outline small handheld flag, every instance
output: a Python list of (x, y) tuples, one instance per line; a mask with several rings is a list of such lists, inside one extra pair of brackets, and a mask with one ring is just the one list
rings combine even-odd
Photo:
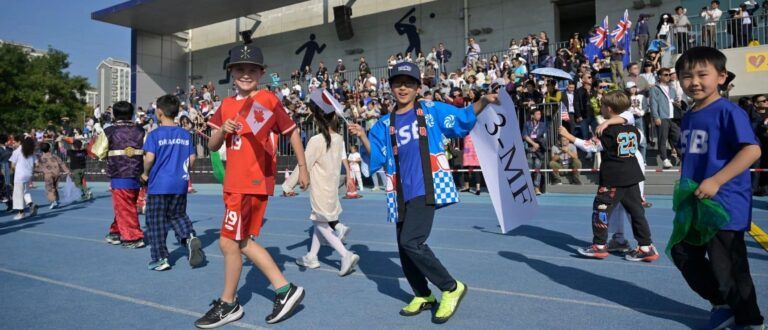
[(343, 112), (343, 108), (336, 98), (327, 91), (328, 90), (318, 88), (313, 91), (310, 95), (310, 99), (321, 108), (324, 113), (327, 114), (334, 112), (341, 118), (345, 120)]

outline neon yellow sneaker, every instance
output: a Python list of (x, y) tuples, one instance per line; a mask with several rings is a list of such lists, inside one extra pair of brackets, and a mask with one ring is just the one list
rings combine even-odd
[(417, 315), (423, 311), (430, 310), (435, 303), (436, 303), (436, 299), (432, 293), (429, 297), (414, 297), (412, 301), (406, 306), (401, 309), (399, 313), (403, 316), (412, 316)]
[(441, 324), (447, 322), (451, 318), (458, 308), (459, 304), (466, 294), (468, 287), (463, 283), (456, 280), (456, 289), (453, 291), (446, 291), (442, 292), (441, 301), (438, 310), (432, 319), (433, 323)]

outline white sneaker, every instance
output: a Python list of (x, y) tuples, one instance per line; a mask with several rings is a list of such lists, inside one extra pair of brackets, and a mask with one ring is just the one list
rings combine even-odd
[(341, 263), (341, 268), (339, 272), (339, 276), (345, 276), (351, 273), (354, 269), (359, 260), (359, 256), (355, 254), (348, 250), (348, 253), (342, 258)]
[(305, 255), (300, 259), (296, 259), (296, 264), (300, 266), (313, 269), (321, 267), (320, 266), (320, 264), (318, 260), (317, 256), (311, 256)]
[(49, 209), (52, 209), (50, 210), (57, 208), (59, 204), (58, 203), (57, 201), (53, 201), (53, 203), (52, 201), (49, 207)]
[(24, 218), (24, 214), (22, 213), (18, 213), (14, 216), (13, 220), (20, 220)]
[(345, 243), (346, 238), (350, 230), (350, 228), (340, 223), (336, 225), (336, 229), (334, 230), (335, 234), (342, 242), (343, 243)]
[(663, 168), (666, 169), (673, 167), (673, 166), (670, 160), (669, 159), (665, 159), (664, 161), (663, 159)]

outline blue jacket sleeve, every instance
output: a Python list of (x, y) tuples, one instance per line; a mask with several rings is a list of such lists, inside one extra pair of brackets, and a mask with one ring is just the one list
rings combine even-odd
[[(375, 123), (368, 133), (368, 138), (371, 150), (370, 152), (364, 148), (360, 148), (361, 158), (368, 166), (368, 172), (373, 173), (384, 167), (387, 162), (388, 145), (386, 140), (389, 136), (387, 132), (389, 117), (388, 115)], [(368, 177), (370, 174), (366, 174)]]
[[(445, 137), (450, 138), (457, 138), (467, 136), (474, 126), (477, 120), (472, 103), (471, 105), (463, 108), (458, 108), (452, 105), (440, 102), (434, 102), (432, 108), (431, 115), (434, 117), (435, 123)], [(422, 107), (427, 107), (423, 102)]]

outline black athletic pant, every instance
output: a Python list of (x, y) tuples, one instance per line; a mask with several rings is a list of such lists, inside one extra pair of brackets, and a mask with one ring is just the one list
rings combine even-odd
[(608, 220), (615, 207), (620, 203), (629, 214), (634, 237), (640, 246), (647, 246), (652, 244), (650, 229), (645, 215), (645, 211), (642, 205), (642, 197), (637, 183), (633, 185), (624, 187), (600, 187), (594, 200), (593, 207), (592, 225), (593, 231), (593, 244), (601, 245), (605, 245), (607, 241), (608, 231)]
[(764, 320), (760, 313), (756, 297), (756, 293), (750, 273), (743, 231), (729, 231), (721, 230), (706, 244), (702, 246), (696, 246), (682, 242), (672, 247), (671, 254), (674, 262), (691, 288), (702, 297), (714, 305), (729, 305), (733, 312), (737, 325), (753, 325), (762, 324)]
[(405, 211), (398, 214), (397, 231), (398, 250), (404, 275), (412, 288), (416, 296), (425, 297), (431, 294), (427, 280), (431, 282), (442, 291), (447, 291), (455, 289), (456, 282), (436, 257), (426, 243), (430, 233), (434, 218), (435, 206), (426, 204), (425, 196), (419, 196), (405, 203)]

